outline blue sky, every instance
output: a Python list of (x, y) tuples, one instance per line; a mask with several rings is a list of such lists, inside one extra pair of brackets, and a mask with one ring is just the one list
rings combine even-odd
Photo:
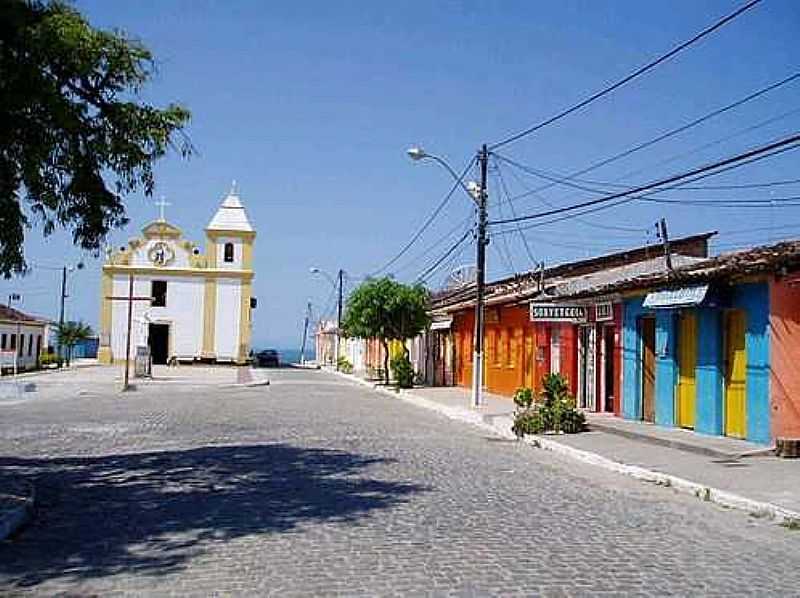
[[(166, 216), (191, 238), (203, 242), (203, 230), (234, 178), (257, 231), (255, 294), (260, 298), (253, 331), (256, 346), (297, 346), (305, 303), (310, 298), (318, 314), (329, 305), (330, 285), (307, 271), (312, 264), (333, 273), (344, 267), (352, 283), (381, 266), (403, 246), (452, 185), (447, 173), (432, 163), (411, 163), (404, 149), (417, 144), (448, 159), (459, 170), (482, 142), (493, 143), (553, 114), (652, 59), (737, 7), (739, 2), (377, 2), (141, 1), (129, 3), (81, 0), (75, 4), (98, 27), (124, 29), (154, 50), (160, 70), (144, 96), (158, 105), (179, 100), (194, 112), (189, 133), (200, 153), (188, 162), (172, 155), (158, 166), (157, 193), (172, 202)], [(800, 3), (769, 0), (663, 66), (577, 114), (500, 150), (508, 158), (545, 172), (568, 173), (671, 129), (786, 77), (800, 68)], [(631, 204), (587, 217), (589, 223), (568, 221), (525, 232), (533, 258), (550, 264), (654, 240), (653, 222), (666, 216), (672, 236), (718, 229), (717, 250), (799, 235), (800, 206), (734, 210), (680, 205)], [(726, 156), (800, 129), (800, 85), (796, 81), (723, 116), (585, 176), (592, 181), (636, 184)], [(57, 316), (59, 272), (47, 268), (84, 259), (88, 268), (71, 276), (67, 316), (97, 323), (100, 261), (81, 253), (62, 232), (45, 239), (34, 229), (26, 240), (26, 254), (34, 269), (24, 280), (0, 281), (0, 292), (21, 291), (28, 312)], [(388, 269), (402, 280), (412, 280), (459, 238), (472, 209), (467, 198), (457, 194), (409, 253)], [(800, 152), (789, 153), (701, 182), (706, 185), (727, 185), (800, 178)], [(490, 278), (530, 268), (531, 262), (518, 233), (494, 237), (488, 254)], [(512, 196), (543, 182), (503, 163), (490, 174), (492, 216), (511, 215), (499, 185), (501, 175)], [(585, 192), (559, 186), (513, 203), (518, 215), (593, 197)], [(763, 189), (686, 191), (671, 198), (764, 198), (800, 195), (800, 184)], [(152, 201), (135, 195), (127, 198), (132, 225), (111, 235), (116, 246), (159, 214)], [(464, 246), (429, 281), (438, 286), (449, 268), (472, 261), (473, 246)]]

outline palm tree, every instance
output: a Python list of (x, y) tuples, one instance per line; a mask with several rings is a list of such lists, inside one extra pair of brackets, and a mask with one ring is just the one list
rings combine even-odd
[(93, 331), (89, 325), (82, 322), (69, 321), (57, 327), (56, 331), (57, 339), (60, 345), (67, 348), (65, 357), (67, 366), (69, 367), (74, 346), (80, 342), (89, 338), (93, 335)]

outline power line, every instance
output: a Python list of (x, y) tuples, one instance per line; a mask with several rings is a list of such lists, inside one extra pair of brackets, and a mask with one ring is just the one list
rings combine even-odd
[(676, 199), (660, 198), (649, 196), (643, 197), (643, 199), (657, 203), (672, 204), (685, 204), (705, 206), (734, 207), (753, 207), (777, 205), (788, 205), (793, 206), (800, 205), (800, 196), (793, 196), (773, 198), (747, 198), (719, 199)]
[(379, 274), (387, 269), (399, 259), (408, 251), (427, 229), (443, 209), (457, 189), (463, 184), (463, 180), (475, 161), (474, 156), (468, 163), (455, 182), (443, 199), (417, 232), (405, 246), (391, 259), (380, 268), (371, 273), (369, 276), (374, 276)]
[(761, 2), (761, 0), (752, 0), (741, 7), (700, 32), (693, 37), (675, 47), (670, 51), (636, 70), (615, 83), (597, 92), (580, 102), (541, 122), (490, 146), (488, 150), (492, 151), (518, 140), (561, 119), (612, 92), (638, 77), (646, 73), (717, 30), (721, 28)]
[(724, 167), (731, 167), (740, 162), (750, 163), (756, 159), (761, 159), (781, 152), (794, 148), (787, 147), (800, 141), (800, 134), (796, 133), (788, 137), (706, 165), (656, 181), (639, 186), (627, 191), (612, 194), (599, 198), (563, 207), (514, 218), (489, 222), (490, 225), (506, 224), (545, 217), (609, 202), (623, 197), (627, 201), (640, 198), (634, 194), (674, 183), (686, 179), (697, 180), (706, 176), (716, 175), (729, 169)]
[[(615, 225), (602, 224), (583, 219), (576, 218), (575, 221), (594, 228), (623, 232), (639, 233), (644, 232), (645, 229), (640, 228), (626, 227)], [(527, 189), (527, 192), (514, 197), (508, 197), (507, 201), (513, 204), (515, 200), (526, 195), (535, 194), (538, 199), (546, 205), (553, 208), (558, 207), (555, 203), (538, 194), (535, 190), (530, 190), (522, 181), (513, 168), (511, 173), (523, 189)], [(625, 188), (631, 188), (626, 185)]]
[[(677, 160), (700, 152), (740, 136), (754, 131), (784, 119), (800, 112), (800, 108), (796, 108), (791, 110), (749, 126), (704, 144), (693, 147), (686, 151), (678, 153), (659, 161), (654, 164), (630, 171), (622, 175), (615, 180), (625, 179), (649, 169), (667, 164)], [(607, 184), (613, 186), (612, 182)]]
[[(530, 173), (550, 181), (550, 183), (529, 191), (513, 198), (514, 202), (524, 196), (546, 190), (558, 184), (567, 184), (567, 181), (575, 181), (581, 175), (605, 166), (688, 130), (757, 98), (765, 94), (800, 78), (800, 71), (766, 87), (760, 89), (736, 101), (715, 110), (684, 124), (667, 131), (609, 157), (593, 163), (573, 173), (553, 178), (548, 178), (536, 172)], [(618, 178), (623, 179), (643, 171), (639, 169)], [(624, 187), (625, 186), (612, 183), (601, 183), (610, 186)], [(761, 123), (753, 128), (765, 125)], [(602, 184), (597, 182), (593, 184)]]
[(451, 237), (455, 233), (460, 230), (464, 233), (464, 227), (467, 227), (467, 230), (471, 230), (471, 224), (474, 216), (471, 213), (465, 220), (461, 221), (454, 227), (447, 232), (435, 242), (427, 247), (419, 254), (404, 264), (394, 269), (390, 274), (395, 275), (418, 265), (419, 261), (431, 253), (435, 249), (441, 245)]
[[(507, 201), (511, 197), (501, 170), (499, 162), (495, 159), (495, 162), (497, 177), (500, 183), (500, 187)], [(532, 266), (536, 264), (536, 260), (531, 250), (526, 236), (518, 226), (517, 228), (518, 232)], [(517, 217), (517, 213), (512, 201), (508, 202), (512, 213), (512, 216)]]
[[(507, 236), (501, 239), (506, 260), (510, 273), (516, 274), (517, 270), (515, 266), (512, 253), (509, 247)], [(502, 207), (502, 202), (497, 202), (496, 204), (500, 219), (504, 218), (504, 215)], [(497, 164), (495, 160), (493, 163), (495, 175), (497, 172), (496, 168)], [(494, 246), (498, 253), (503, 253), (499, 247)], [(495, 179), (499, 178), (495, 176)]]
[[(640, 193), (640, 195), (625, 197), (609, 204), (605, 204), (586, 209), (575, 214), (570, 214), (545, 221), (523, 226), (521, 230), (527, 230), (561, 222), (567, 220), (573, 219), (577, 216), (581, 216), (591, 214), (608, 209), (637, 200), (648, 200), (652, 197)], [(728, 170), (738, 168), (757, 161), (794, 149), (794, 147), (786, 147), (767, 154), (750, 159), (738, 164), (732, 165), (718, 171), (702, 174), (690, 180), (692, 181), (720, 174)], [(681, 184), (679, 184), (658, 191), (658, 192), (667, 191), (681, 187)], [(493, 232), (494, 235), (501, 234), (508, 234), (514, 231)]]
[(420, 283), (424, 282), (430, 274), (434, 272), (444, 260), (445, 260), (471, 235), (472, 231), (468, 230), (465, 234), (438, 259), (433, 264), (417, 277), (416, 281)]

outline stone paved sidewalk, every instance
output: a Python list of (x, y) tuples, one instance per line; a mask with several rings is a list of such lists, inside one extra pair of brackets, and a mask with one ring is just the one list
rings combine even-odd
[(0, 471), (0, 541), (4, 540), (13, 534), (31, 518), (33, 512), (34, 502), (34, 487), (21, 476), (6, 474)]
[[(800, 461), (762, 455), (766, 447), (734, 439), (705, 436), (687, 431), (625, 421), (606, 415), (588, 414), (589, 431), (575, 435), (546, 435), (535, 441), (542, 446), (621, 473), (696, 494), (701, 499), (744, 510), (755, 516), (773, 517), (780, 522), (800, 522)], [(478, 409), (470, 407), (470, 390), (459, 387), (422, 387), (401, 393), (404, 398), (421, 400), (418, 404), (431, 407), (452, 417), (488, 427), (501, 434), (510, 435), (514, 405), (510, 398), (484, 393), (484, 406)], [(749, 453), (756, 453), (752, 456), (740, 456)]]

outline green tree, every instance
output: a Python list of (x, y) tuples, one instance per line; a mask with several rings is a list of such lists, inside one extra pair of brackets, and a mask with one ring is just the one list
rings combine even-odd
[(65, 358), (67, 366), (70, 365), (73, 349), (78, 343), (91, 337), (93, 334), (91, 327), (81, 321), (70, 321), (56, 327), (56, 336), (60, 346), (66, 348)]
[(191, 116), (186, 108), (172, 103), (162, 110), (141, 100), (139, 93), (155, 72), (155, 61), (149, 50), (120, 31), (95, 30), (74, 8), (60, 1), (4, 0), (0, 2), (0, 273), (7, 278), (26, 269), (23, 248), (26, 227), (41, 226), (46, 236), (58, 226), (70, 230), (76, 245), (97, 253), (110, 230), (127, 223), (122, 196), (140, 189), (149, 197), (154, 189), (154, 163), (171, 148), (186, 158), (194, 151), (183, 129)]
[[(343, 334), (348, 337), (377, 338), (384, 349), (384, 372), (385, 382), (389, 384), (389, 340), (404, 340), (415, 337), (429, 325), (429, 318), (426, 311), (429, 298), (428, 291), (421, 285), (406, 285), (385, 277), (366, 281), (360, 285), (349, 297), (342, 323)], [(409, 350), (404, 346), (406, 358)]]

